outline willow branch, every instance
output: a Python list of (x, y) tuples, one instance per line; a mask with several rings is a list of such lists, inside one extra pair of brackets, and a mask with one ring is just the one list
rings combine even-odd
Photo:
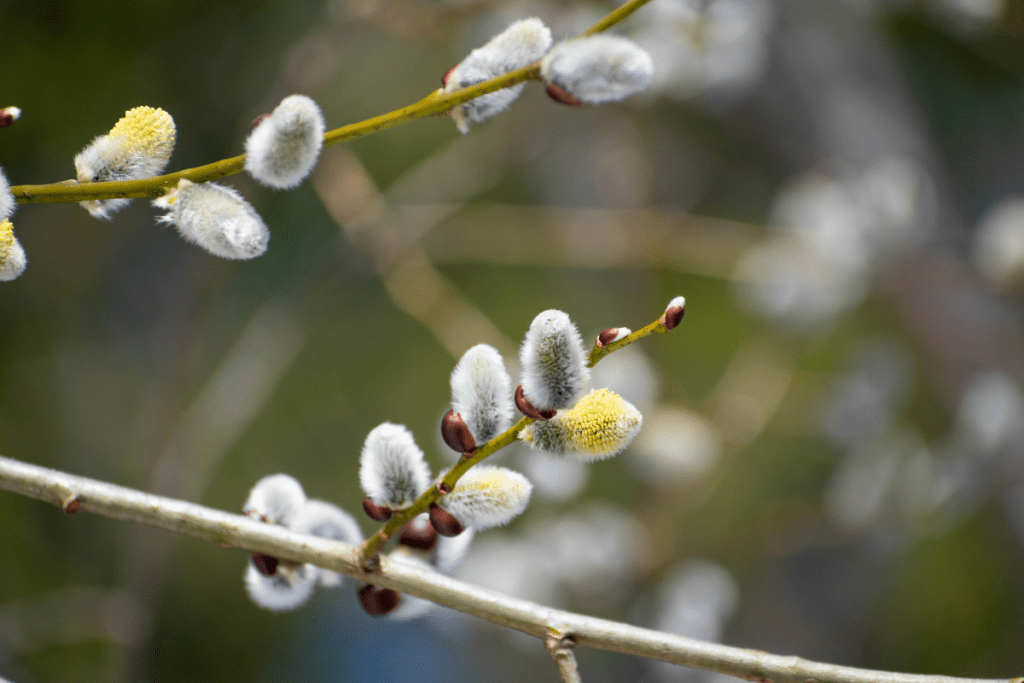
[[(283, 527), (261, 523), (246, 517), (21, 462), (0, 456), (0, 488), (58, 505), (67, 513), (89, 512), (164, 529), (210, 541), (222, 547), (256, 551), (301, 563), (309, 563), (427, 600), (544, 639), (554, 636), (585, 646), (655, 659), (766, 683), (982, 683), (998, 682), (940, 676), (882, 672), (808, 661), (798, 657), (777, 655), (702, 641), (550, 608), (462, 582), (432, 571), (382, 558), (377, 573), (365, 574), (360, 569), (356, 546), (288, 531)], [(1024, 678), (998, 679), (1000, 683), (1024, 683)]]
[[(205, 165), (168, 174), (139, 180), (95, 182), (62, 181), (57, 183), (12, 186), (11, 190), (18, 203), (71, 203), (89, 200), (148, 197), (160, 197), (184, 178), (197, 183), (212, 181), (240, 172), (244, 169), (245, 155), (240, 155)], [(539, 61), (495, 78), (449, 93), (438, 90), (410, 105), (360, 122), (349, 124), (327, 132), (324, 137), (324, 144), (329, 145), (364, 136), (423, 117), (444, 113), (465, 102), (485, 94), (531, 80), (540, 79)], [(629, 0), (582, 34), (587, 35), (607, 30), (651, 0)]]
[[(436, 485), (429, 488), (409, 507), (395, 513), (380, 529), (363, 543), (360, 549), (360, 561), (365, 571), (375, 571), (378, 553), (383, 549), (388, 540), (408, 522), (418, 515), (428, 511), (429, 507), (443, 495), (443, 491), (450, 491), (464, 474), (472, 467), (498, 451), (514, 443), (523, 429), (536, 420), (524, 416), (514, 425), (471, 453), (464, 454)], [(592, 367), (607, 355), (632, 343), (653, 334), (667, 332), (663, 316), (650, 324), (618, 341), (604, 345), (596, 344), (587, 358), (586, 367)]]
[(565, 637), (560, 634), (550, 633), (544, 640), (545, 647), (557, 665), (562, 683), (582, 683), (573, 649), (576, 641), (571, 637)]

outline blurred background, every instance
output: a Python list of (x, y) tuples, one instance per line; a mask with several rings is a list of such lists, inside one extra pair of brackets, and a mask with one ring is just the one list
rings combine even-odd
[[(273, 232), (269, 252), (252, 262), (227, 262), (186, 244), (139, 199), (107, 224), (74, 205), (22, 205), (12, 220), (30, 261), (24, 276), (0, 288), (0, 454), (235, 512), (258, 477), (284, 471), (302, 480), (308, 494), (358, 512), (357, 458), (366, 432), (385, 420), (410, 426), (436, 472), (452, 459), (437, 435), (456, 358), (476, 342), (492, 343), (515, 368), (518, 342), (535, 314), (550, 307), (568, 311), (587, 340), (609, 326), (642, 327), (677, 294), (688, 298), (683, 325), (604, 359), (593, 384), (615, 388), (644, 412), (643, 432), (627, 453), (586, 468), (511, 448), (497, 463), (524, 472), (537, 487), (527, 512), (508, 527), (478, 534), (456, 576), (546, 604), (730, 644), (869, 668), (1003, 678), (1024, 674), (1024, 8), (1017, 0), (654, 0), (615, 29), (651, 51), (658, 72), (652, 89), (621, 104), (579, 108), (557, 106), (533, 83), (511, 110), (461, 136), (447, 117), (428, 118), (326, 150), (313, 177), (291, 193), (263, 190), (242, 174), (225, 179), (255, 205)], [(516, 18), (539, 16), (561, 37), (574, 35), (613, 8), (602, 2), (500, 3), (472, 0), (0, 2), (0, 106), (21, 106), (23, 118), (0, 132), (0, 161), (13, 185), (71, 179), (74, 155), (134, 105), (160, 106), (173, 114), (179, 132), (169, 171), (239, 155), (251, 120), (294, 92), (313, 96), (332, 128), (407, 105), (439, 87), (441, 74)], [(257, 609), (242, 588), (246, 553), (92, 515), (65, 516), (52, 506), (0, 491), (0, 676), (14, 681), (557, 681), (557, 671), (538, 641), (441, 609), (409, 622), (369, 618), (357, 605), (352, 581), (283, 616)], [(710, 681), (709, 674), (586, 649), (577, 652), (584, 681)]]

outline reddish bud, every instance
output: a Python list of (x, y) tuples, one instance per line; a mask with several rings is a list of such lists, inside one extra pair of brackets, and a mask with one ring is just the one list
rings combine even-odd
[(363, 609), (371, 616), (382, 616), (397, 608), (399, 601), (399, 594), (392, 589), (368, 584), (359, 589), (358, 596)]
[(458, 64), (457, 64), (450, 68), (442, 75), (441, 80), (443, 87), (447, 87), (449, 78), (452, 72), (457, 68)]
[(552, 83), (548, 83), (546, 87), (546, 92), (551, 99), (561, 104), (571, 106), (581, 106), (583, 103), (564, 89)]
[(678, 305), (667, 308), (660, 321), (666, 330), (671, 330), (679, 325), (684, 316), (685, 310), (684, 306), (679, 306)]
[(442, 495), (446, 495), (451, 492), (452, 488), (453, 487), (442, 481), (437, 483), (437, 488)]
[(399, 542), (406, 546), (426, 551), (432, 550), (437, 541), (438, 534), (434, 527), (428, 522), (423, 520), (414, 519), (403, 526), (402, 530), (399, 536)]
[(249, 132), (252, 132), (262, 121), (271, 116), (271, 113), (264, 113), (255, 118), (252, 122), (249, 127)]
[(455, 451), (461, 453), (470, 453), (476, 450), (475, 439), (459, 413), (449, 410), (445, 415), (441, 424), (441, 434), (446, 444)]
[(251, 552), (251, 560), (253, 565), (262, 575), (270, 577), (276, 574), (279, 563), (279, 559), (261, 552)]
[(431, 524), (436, 531), (441, 535), (448, 537), (453, 537), (459, 535), (463, 530), (463, 525), (449, 512), (436, 503), (431, 503), (429, 510), (429, 516)]
[(372, 519), (378, 522), (384, 522), (390, 519), (393, 513), (391, 509), (377, 505), (368, 496), (363, 499), (362, 504), (365, 513)]
[(600, 333), (597, 338), (597, 347), (603, 347), (617, 339), (619, 335), (619, 328), (608, 328)]
[(76, 495), (74, 495), (63, 501), (63, 512), (67, 515), (71, 515), (77, 513), (80, 508), (81, 504), (80, 498)]
[(515, 402), (518, 409), (522, 414), (535, 420), (548, 420), (555, 416), (557, 411), (552, 409), (540, 410), (534, 407), (525, 397), (521, 384), (515, 389)]
[(0, 128), (7, 127), (11, 125), (14, 122), (15, 118), (11, 113), (5, 110), (0, 110)]

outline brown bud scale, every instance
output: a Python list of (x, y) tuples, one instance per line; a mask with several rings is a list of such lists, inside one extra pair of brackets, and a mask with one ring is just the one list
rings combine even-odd
[(576, 98), (563, 88), (552, 83), (548, 83), (546, 87), (546, 92), (551, 99), (561, 104), (569, 106), (580, 106), (584, 103)]
[(685, 313), (684, 307), (680, 306), (672, 306), (666, 310), (661, 319), (662, 324), (666, 330), (671, 330), (678, 326), (683, 318)]
[(530, 403), (526, 398), (521, 384), (515, 389), (515, 402), (518, 409), (524, 416), (537, 420), (548, 420), (555, 416), (558, 411), (551, 409), (539, 410)]
[(12, 114), (6, 111), (2, 111), (0, 114), (0, 128), (11, 126), (15, 119)]
[(597, 338), (597, 346), (602, 348), (616, 339), (619, 333), (619, 327), (615, 327), (613, 328), (608, 328), (600, 333)]
[(251, 552), (251, 558), (252, 564), (259, 572), (265, 576), (271, 577), (276, 574), (279, 563), (279, 559), (261, 552)]
[(436, 544), (438, 538), (438, 534), (435, 528), (429, 522), (421, 528), (416, 525), (416, 520), (412, 520), (403, 526), (402, 530), (399, 536), (399, 542), (404, 545), (421, 550), (428, 551), (432, 549)]
[(268, 113), (264, 113), (255, 118), (252, 122), (249, 127), (249, 132), (251, 132), (263, 121), (272, 115)]
[(450, 409), (442, 419), (441, 432), (443, 439), (448, 446), (459, 453), (472, 453), (476, 448), (475, 439), (460, 414)]
[(449, 512), (436, 503), (431, 503), (429, 510), (429, 516), (431, 524), (436, 531), (441, 535), (448, 537), (458, 536), (463, 530), (463, 525)]
[(398, 606), (399, 600), (399, 594), (392, 589), (368, 584), (359, 589), (359, 600), (364, 610), (371, 616), (382, 616), (392, 611)]
[(375, 504), (368, 495), (362, 502), (362, 506), (365, 513), (372, 519), (378, 522), (385, 522), (390, 519), (393, 513), (391, 509)]
[(450, 68), (443, 74), (441, 78), (441, 82), (443, 87), (447, 87), (448, 81), (450, 76), (453, 71), (458, 67), (458, 63)]
[(67, 515), (71, 515), (77, 513), (81, 505), (81, 499), (76, 495), (74, 495), (63, 502), (63, 512)]

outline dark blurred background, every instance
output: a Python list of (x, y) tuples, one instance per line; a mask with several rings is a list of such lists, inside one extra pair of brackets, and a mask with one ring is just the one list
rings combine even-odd
[[(30, 261), (24, 276), (0, 287), (0, 454), (235, 512), (260, 476), (287, 471), (316, 496), (358, 511), (357, 458), (365, 433), (385, 420), (410, 426), (436, 472), (450, 461), (437, 435), (453, 363), (470, 345), (491, 342), (514, 365), (517, 345), (534, 314), (551, 307), (567, 311), (588, 339), (610, 326), (642, 327), (676, 295), (687, 296), (687, 317), (674, 333), (650, 338), (601, 362), (593, 384), (618, 389), (645, 413), (642, 434), (626, 454), (586, 467), (512, 450), (499, 463), (525, 472), (537, 486), (528, 511), (508, 528), (479, 533), (457, 576), (547, 604), (722, 642), (867, 668), (1005, 678), (1024, 674), (1024, 5), (1015, 0), (655, 0), (616, 28), (652, 52), (658, 75), (650, 91), (620, 104), (574, 109), (556, 105), (533, 83), (510, 111), (460, 136), (446, 117), (424, 119), (325, 151), (314, 177), (290, 193), (263, 190), (242, 174), (225, 180), (255, 204), (272, 231), (269, 252), (252, 262), (225, 262), (185, 243), (139, 199), (107, 224), (70, 205), (22, 205), (12, 220)], [(134, 105), (162, 106), (178, 123), (172, 171), (240, 154), (250, 121), (291, 93), (312, 95), (333, 128), (409, 104), (438, 87), (442, 72), (518, 17), (539, 16), (561, 37), (572, 35), (612, 9), (602, 2), (494, 3), (469, 0), (126, 2), (0, 2), (0, 106), (21, 106), (23, 118), (0, 132), (0, 161), (13, 185), (71, 179), (74, 155)], [(408, 623), (370, 619), (357, 606), (351, 581), (292, 613), (277, 616), (254, 607), (241, 585), (246, 553), (90, 515), (67, 517), (43, 503), (0, 492), (0, 676), (14, 681), (556, 681), (556, 671), (539, 642), (442, 609)], [(584, 649), (578, 653), (585, 681), (710, 681), (714, 675)]]

